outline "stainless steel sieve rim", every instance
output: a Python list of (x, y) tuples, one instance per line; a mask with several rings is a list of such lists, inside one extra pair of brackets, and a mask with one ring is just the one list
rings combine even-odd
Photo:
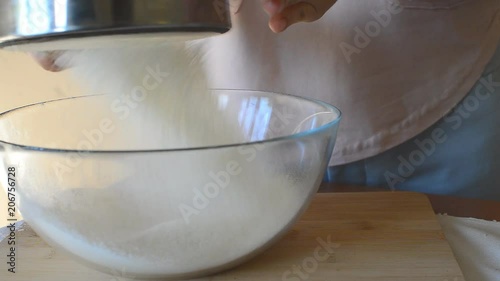
[(0, 47), (65, 39), (109, 35), (138, 34), (164, 32), (210, 33), (219, 34), (227, 32), (231, 27), (228, 0), (1, 0), (0, 5)]

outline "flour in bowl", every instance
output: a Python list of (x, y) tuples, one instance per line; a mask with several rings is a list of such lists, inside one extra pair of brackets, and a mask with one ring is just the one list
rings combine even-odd
[[(302, 157), (308, 142), (301, 144), (291, 140), (277, 148), (271, 144), (263, 148), (251, 145), (242, 148), (233, 147), (174, 152), (137, 153), (90, 155), (71, 173), (60, 179), (44, 177), (31, 177), (24, 182), (20, 196), (23, 203), (23, 214), (40, 235), (79, 257), (102, 268), (124, 271), (135, 275), (156, 277), (201, 272), (226, 266), (265, 246), (294, 220), (314, 193), (318, 175), (306, 171), (320, 169), (322, 164), (313, 157)], [(57, 63), (70, 66), (74, 77), (92, 94), (109, 94), (110, 114), (116, 114), (121, 123), (116, 124), (126, 135), (114, 144), (123, 150), (184, 148), (245, 142), (247, 138), (240, 126), (238, 118), (228, 118), (217, 99), (210, 94), (204, 74), (203, 59), (195, 49), (178, 45), (169, 47), (141, 46), (129, 46), (119, 49), (94, 49), (66, 52)], [(22, 173), (33, 175), (52, 174), (51, 164), (44, 159), (32, 158), (29, 164), (38, 171), (25, 171), (20, 167)], [(95, 116), (100, 113), (89, 110), (88, 115)], [(110, 151), (114, 147), (96, 147)], [(95, 111), (102, 107), (95, 105)]]

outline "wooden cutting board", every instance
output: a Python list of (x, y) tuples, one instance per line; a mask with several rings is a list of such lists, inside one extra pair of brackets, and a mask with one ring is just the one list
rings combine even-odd
[[(354, 193), (318, 194), (308, 210), (290, 232), (283, 239), (257, 258), (235, 269), (218, 275), (196, 280), (225, 281), (231, 280), (248, 281), (272, 280), (289, 281), (325, 281), (329, 280), (342, 281), (394, 280), (403, 281), (464, 281), (463, 276), (443, 233), (426, 196), (414, 193), (398, 192), (379, 192), (375, 193)], [(111, 281), (134, 280), (122, 278), (118, 271), (115, 276), (106, 275), (87, 268), (73, 261), (49, 246), (28, 228), (17, 233), (17, 259), (16, 274), (8, 273), (6, 263), (7, 241), (0, 242), (0, 280), (11, 281)]]

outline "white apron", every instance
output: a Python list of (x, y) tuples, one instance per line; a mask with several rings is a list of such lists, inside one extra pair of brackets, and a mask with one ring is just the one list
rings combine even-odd
[(331, 165), (340, 165), (373, 156), (385, 151), (415, 136), (439, 120), (463, 98), (479, 78), (485, 66), (492, 57), (500, 38), (500, 0), (402, 0), (396, 3), (385, 0), (340, 0), (320, 21), (308, 24), (297, 24), (281, 34), (272, 34), (267, 25), (268, 17), (262, 9), (259, 1), (245, 1), (239, 13), (233, 16), (233, 29), (227, 34), (209, 39), (203, 42), (212, 87), (274, 91), (320, 99), (338, 107), (344, 112)]

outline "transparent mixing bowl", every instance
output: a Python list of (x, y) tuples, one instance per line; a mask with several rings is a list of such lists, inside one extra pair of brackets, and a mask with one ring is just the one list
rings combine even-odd
[[(133, 115), (134, 110), (140, 112), (140, 101), (121, 103), (115, 97), (103, 95), (63, 99), (26, 106), (0, 115), (1, 184), (6, 191), (9, 186), (7, 171), (11, 167), (16, 169), (17, 202), (23, 217), (45, 241), (93, 268), (115, 275), (139, 278), (189, 278), (212, 274), (235, 266), (255, 256), (286, 233), (306, 208), (319, 187), (333, 149), (341, 113), (338, 109), (322, 102), (281, 94), (252, 91), (215, 90), (211, 93), (226, 123), (213, 122), (218, 118), (194, 118), (170, 119), (159, 113)], [(163, 142), (165, 131), (177, 137), (193, 134), (198, 138), (193, 147)]]

